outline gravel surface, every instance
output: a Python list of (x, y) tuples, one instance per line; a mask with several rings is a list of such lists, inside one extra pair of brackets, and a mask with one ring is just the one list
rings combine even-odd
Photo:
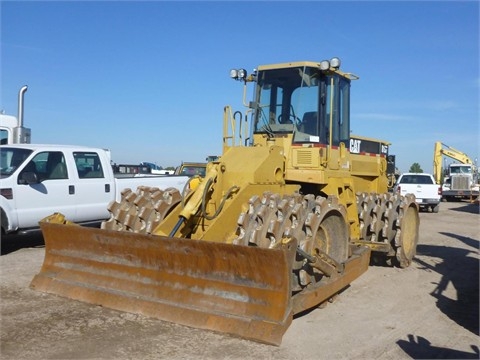
[(480, 225), (479, 204), (460, 203), (442, 203), (438, 214), (421, 212), (420, 239), (415, 260), (409, 268), (403, 269), (372, 266), (337, 297), (335, 301), (324, 308), (319, 308), (295, 319), (287, 331), (280, 347), (271, 346), (208, 331), (204, 331), (141, 316), (112, 310), (35, 291), (29, 288), (30, 281), (40, 268), (44, 257), (43, 241), (40, 235), (2, 239), (1, 274), (1, 334), (0, 355), (2, 359), (254, 359), (395, 359), (463, 358), (480, 359), (479, 316), (479, 259)]

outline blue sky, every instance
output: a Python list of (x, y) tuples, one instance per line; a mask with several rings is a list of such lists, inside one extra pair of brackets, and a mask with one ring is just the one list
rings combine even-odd
[(163, 167), (178, 165), (182, 161), (204, 161), (206, 156), (221, 153), (223, 107), (228, 104), (242, 111), (242, 84), (229, 79), (229, 69), (243, 67), (250, 72), (260, 64), (307, 60), (318, 61), (336, 56), (342, 58), (342, 70), (361, 76), (352, 85), (352, 131), (358, 135), (383, 139), (392, 142), (390, 153), (395, 154), (400, 171), (407, 171), (413, 163), (418, 162), (425, 172), (432, 172), (434, 142), (440, 141), (480, 160), (479, 103), (479, 1), (473, 1), (349, 1), (250, 1), (186, 2), (182, 1), (118, 2), (103, 1), (49, 2), (1, 1), (1, 81), (0, 108), (8, 114), (17, 115), (17, 91), (26, 83), (29, 87), (25, 99), (25, 126), (32, 128), (32, 142), (72, 144), (109, 148), (116, 163), (154, 162)]

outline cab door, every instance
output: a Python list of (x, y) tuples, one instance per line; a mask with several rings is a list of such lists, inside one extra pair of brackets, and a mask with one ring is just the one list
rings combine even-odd
[(95, 151), (74, 151), (73, 156), (75, 164), (77, 181), (74, 189), (77, 209), (76, 216), (78, 221), (87, 221), (108, 219), (110, 215), (107, 208), (110, 201), (114, 200), (115, 195), (114, 182), (111, 177), (112, 171), (107, 168), (110, 164), (102, 160), (101, 154)]
[[(69, 175), (65, 158), (65, 154), (61, 151), (43, 151), (35, 155), (25, 166), (18, 175), (14, 196), (18, 215), (19, 225), (20, 228), (27, 228), (38, 227), (38, 222), (45, 217), (58, 211), (70, 219), (74, 219), (75, 213), (75, 198), (69, 191), (72, 181)], [(38, 179), (38, 183), (27, 183), (23, 178), (24, 172), (33, 172)]]

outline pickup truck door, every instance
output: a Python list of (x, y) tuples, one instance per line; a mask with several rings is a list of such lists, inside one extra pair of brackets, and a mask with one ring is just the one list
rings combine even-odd
[[(67, 169), (64, 153), (60, 151), (44, 151), (38, 153), (31, 159), (19, 173), (17, 179), (17, 186), (14, 194), (20, 228), (27, 228), (38, 227), (38, 222), (45, 217), (59, 211), (68, 218), (75, 216), (75, 199), (69, 192), (69, 187), (72, 182)], [(34, 172), (40, 182), (28, 184), (22, 180), (22, 174), (27, 171)]]
[(110, 215), (107, 209), (108, 205), (115, 197), (115, 190), (113, 187), (113, 171), (109, 167), (110, 165), (102, 155), (94, 151), (73, 151), (73, 157), (75, 162), (77, 181), (74, 189), (77, 209), (76, 214), (77, 221), (88, 221), (108, 219)]

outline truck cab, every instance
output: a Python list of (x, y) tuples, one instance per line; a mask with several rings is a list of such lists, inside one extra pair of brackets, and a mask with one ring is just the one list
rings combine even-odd
[(474, 164), (463, 164), (453, 163), (448, 166), (447, 174), (444, 179), (444, 183), (442, 184), (443, 198), (447, 201), (455, 199), (465, 199), (476, 198), (479, 194), (478, 176)]
[(2, 145), (6, 144), (21, 143), (29, 143), (31, 138), (31, 130), (27, 128), (21, 127), (18, 126), (18, 121), (16, 117), (11, 115), (0, 114), (0, 144)]

